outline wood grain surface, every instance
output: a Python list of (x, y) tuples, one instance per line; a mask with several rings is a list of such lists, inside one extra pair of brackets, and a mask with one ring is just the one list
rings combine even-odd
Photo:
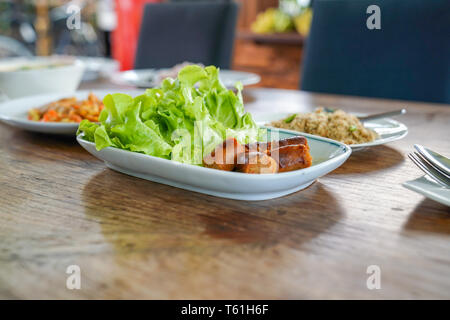
[[(306, 190), (278, 199), (254, 202), (221, 199), (142, 180), (112, 171), (81, 148), (72, 137), (62, 137), (25, 132), (0, 123), (0, 298), (112, 299), (117, 298), (181, 299), (326, 298), (401, 298), (450, 298), (450, 209), (402, 187), (400, 183), (420, 177), (421, 173), (405, 156), (417, 142), (450, 156), (450, 106), (312, 94), (283, 90), (247, 89), (245, 99), (250, 112), (284, 112), (307, 111), (318, 105), (341, 108), (354, 112), (374, 112), (406, 107), (409, 113), (399, 119), (409, 127), (409, 135), (403, 140), (355, 153), (343, 166), (319, 180)], [(81, 290), (66, 289), (66, 267), (77, 264), (81, 269)], [(381, 270), (381, 290), (369, 290), (366, 285), (368, 265), (378, 265)]]

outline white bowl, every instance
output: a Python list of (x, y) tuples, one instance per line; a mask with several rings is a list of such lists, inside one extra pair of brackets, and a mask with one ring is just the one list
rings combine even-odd
[[(60, 57), (35, 57), (33, 58), (15, 58), (0, 60), (0, 91), (11, 99), (27, 96), (46, 93), (71, 93), (76, 90), (81, 80), (84, 70), (84, 64), (80, 61), (75, 59)], [(20, 69), (24, 67), (31, 69)]]

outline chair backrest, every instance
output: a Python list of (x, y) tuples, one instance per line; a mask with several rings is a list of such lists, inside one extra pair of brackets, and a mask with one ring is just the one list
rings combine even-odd
[(146, 5), (141, 27), (135, 63), (135, 68), (139, 69), (146, 68), (158, 68), (171, 67), (179, 63), (186, 61), (208, 65), (215, 65), (224, 69), (230, 69), (238, 10), (238, 5), (234, 1), (206, 2), (190, 2), (151, 4)]
[[(314, 0), (314, 15), (303, 64), (301, 89), (307, 91), (409, 100), (450, 103), (450, 0)], [(369, 29), (366, 24), (367, 20), (375, 12), (367, 13), (369, 5), (377, 5), (380, 9), (381, 29)]]

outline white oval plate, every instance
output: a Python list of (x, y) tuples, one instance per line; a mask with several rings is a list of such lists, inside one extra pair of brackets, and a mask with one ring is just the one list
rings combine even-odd
[[(408, 128), (403, 124), (399, 122), (389, 118), (379, 119), (368, 121), (364, 123), (365, 127), (369, 128), (375, 131), (379, 136), (376, 140), (366, 143), (349, 145), (353, 151), (358, 151), (366, 148), (384, 144), (404, 138), (408, 132)], [(254, 113), (252, 115), (255, 122), (259, 125), (264, 125), (272, 121), (283, 119), (287, 117), (293, 113)], [(288, 131), (302, 134), (304, 133), (290, 130), (286, 130)], [(363, 115), (358, 114), (359, 117)]]
[[(134, 86), (140, 88), (150, 88), (158, 85), (155, 81), (155, 79), (159, 70), (155, 69), (140, 69), (136, 70), (131, 70), (120, 72), (116, 72), (111, 75), (110, 80), (119, 85), (123, 85)], [(245, 86), (259, 83), (261, 78), (258, 74), (232, 70), (224, 70), (220, 69), (220, 78), (225, 87), (231, 89), (235, 87), (236, 82), (240, 81)], [(165, 68), (160, 70), (166, 70)]]
[(32, 121), (27, 119), (29, 109), (34, 108), (38, 108), (48, 103), (67, 97), (71, 97), (75, 96), (79, 99), (86, 99), (91, 92), (101, 99), (108, 94), (117, 92), (124, 93), (134, 96), (145, 93), (141, 90), (128, 90), (112, 89), (110, 90), (90, 90), (78, 91), (74, 93), (58, 94), (47, 94), (27, 97), (18, 99), (10, 100), (0, 103), (0, 121), (13, 126), (26, 130), (37, 132), (52, 134), (58, 134), (75, 135), (78, 128), (78, 123), (69, 123), (47, 122)]
[(423, 195), (428, 198), (448, 206), (450, 206), (450, 188), (447, 188), (441, 185), (430, 178), (426, 176), (423, 176), (419, 178), (411, 181), (404, 182), (402, 185), (408, 189), (416, 192)]
[[(81, 134), (77, 138), (78, 142), (91, 154), (105, 162), (106, 166), (112, 169), (129, 175), (176, 187), (219, 197), (242, 200), (262, 200), (280, 197), (306, 188), (318, 178), (334, 170), (344, 163), (351, 153), (351, 149), (344, 144), (325, 138), (305, 134), (309, 144), (313, 162), (312, 167), (294, 171), (275, 174), (249, 174), (224, 171), (186, 164), (138, 153), (110, 147), (97, 151), (94, 143), (83, 140)], [(279, 134), (280, 139), (298, 135), (280, 129)]]

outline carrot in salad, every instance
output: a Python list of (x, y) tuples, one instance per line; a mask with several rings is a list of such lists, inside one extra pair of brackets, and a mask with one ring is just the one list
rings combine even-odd
[(28, 113), (28, 119), (33, 121), (54, 122), (75, 122), (80, 123), (84, 118), (94, 122), (97, 122), (101, 111), (103, 110), (104, 106), (101, 100), (97, 98), (94, 94), (90, 93), (86, 100), (77, 100), (76, 97), (71, 97), (52, 102), (39, 109), (30, 109)]

